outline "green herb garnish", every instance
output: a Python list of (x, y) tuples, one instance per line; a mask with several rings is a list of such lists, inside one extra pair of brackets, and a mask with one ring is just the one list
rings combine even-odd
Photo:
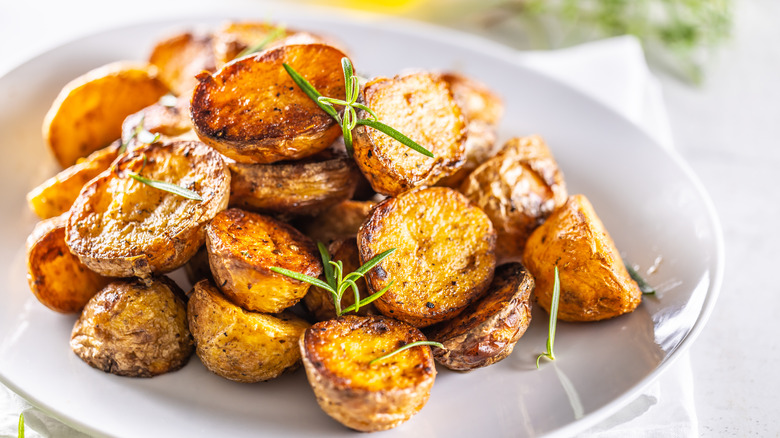
[(536, 362), (537, 368), (539, 368), (539, 362), (542, 357), (546, 357), (551, 360), (556, 360), (553, 351), (553, 347), (556, 331), (558, 307), (560, 295), (560, 282), (558, 269), (556, 265), (554, 272), (554, 284), (549, 323), (547, 345), (547, 351), (538, 356)]
[[(432, 153), (402, 133), (379, 121), (375, 112), (368, 107), (357, 102), (359, 95), (359, 81), (353, 70), (352, 64), (348, 58), (344, 57), (341, 61), (344, 74), (345, 86), (345, 100), (341, 100), (323, 96), (304, 78), (288, 64), (283, 64), (286, 71), (302, 91), (336, 121), (342, 128), (345, 146), (349, 154), (353, 154), (352, 139), (352, 130), (358, 125), (368, 126), (381, 132), (422, 154), (429, 157), (435, 157)], [(363, 110), (370, 115), (371, 119), (359, 119), (355, 108)], [(333, 105), (339, 105), (344, 107), (341, 116)]]
[(435, 346), (439, 348), (444, 348), (443, 344), (433, 341), (429, 341), (416, 341), (405, 345), (383, 356), (374, 359), (369, 362), (369, 365), (373, 365), (375, 363), (383, 360), (412, 347), (424, 345)]
[[(141, 176), (140, 173), (129, 171), (125, 173), (135, 180), (154, 188), (174, 194), (190, 199), (198, 201), (204, 201), (198, 193), (172, 183), (156, 180)], [(146, 165), (147, 159), (146, 155), (143, 155), (143, 164), (141, 172)]]
[[(377, 255), (353, 272), (343, 276), (343, 261), (332, 261), (329, 253), (322, 243), (318, 242), (318, 247), (323, 263), (323, 268), (327, 283), (317, 278), (278, 267), (270, 267), (272, 271), (318, 287), (329, 292), (332, 298), (336, 312), (337, 318), (343, 314), (352, 311), (357, 312), (361, 306), (365, 306), (380, 297), (392, 286), (393, 281), (381, 290), (361, 300), (356, 281), (361, 278), (370, 270), (397, 249), (394, 248), (387, 250)], [(354, 291), (355, 303), (342, 310), (341, 305), (341, 300), (348, 287)]]
[(160, 139), (161, 135), (158, 133), (154, 134), (146, 130), (144, 127), (145, 114), (141, 116), (138, 124), (133, 131), (131, 135), (127, 140), (122, 142), (118, 152), (120, 155), (125, 152), (130, 142), (135, 138), (137, 138), (141, 142), (145, 144), (151, 144), (156, 142)]
[(18, 438), (24, 438), (25, 434), (24, 416), (21, 412), (20, 415), (18, 425)]
[(623, 262), (630, 276), (637, 284), (641, 292), (646, 295), (653, 295), (656, 293), (655, 289), (646, 282), (646, 281), (638, 272), (633, 266), (633, 265), (624, 259), (623, 258)]
[(266, 36), (265, 38), (253, 45), (246, 48), (239, 53), (234, 59), (238, 59), (262, 50), (269, 44), (275, 40), (281, 37), (285, 34), (286, 30), (284, 26), (279, 26), (273, 28)]

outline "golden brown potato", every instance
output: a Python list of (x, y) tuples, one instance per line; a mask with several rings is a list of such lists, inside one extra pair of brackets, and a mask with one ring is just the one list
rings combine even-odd
[(154, 278), (148, 287), (138, 280), (117, 280), (109, 284), (90, 300), (73, 328), (70, 344), (73, 351), (83, 360), (93, 367), (116, 375), (136, 377), (149, 377), (177, 370), (186, 364), (193, 352), (193, 341), (187, 326), (186, 306), (183, 292), (174, 282), (165, 277)]
[[(404, 134), (433, 153), (434, 158), (428, 158), (375, 129), (359, 125), (354, 132), (354, 159), (376, 192), (392, 196), (418, 186), (432, 185), (442, 178), (453, 174), (463, 165), (465, 158), (466, 127), (460, 109), (453, 98), (447, 83), (438, 76), (423, 72), (392, 78), (375, 79), (366, 84), (363, 90), (365, 104), (377, 114), (379, 120)], [(368, 118), (363, 111), (361, 117)]]
[(310, 284), (270, 271), (273, 266), (316, 277), (322, 273), (322, 266), (316, 246), (310, 239), (289, 225), (270, 217), (237, 209), (229, 209), (217, 215), (206, 228), (209, 261), (214, 278), (221, 290), (231, 301), (245, 309), (269, 313), (277, 313), (297, 303), (307, 292)]
[(67, 214), (39, 222), (27, 240), (27, 274), (29, 286), (38, 300), (48, 308), (61, 313), (80, 313), (91, 297), (107, 284), (110, 280), (91, 271), (79, 261), (77, 257), (70, 253), (65, 242), (65, 228), (67, 221)]
[(207, 248), (204, 244), (184, 266), (186, 276), (190, 284), (194, 284), (204, 279), (213, 280), (213, 276), (210, 268)]
[[(175, 142), (170, 144), (157, 143), (137, 150), (123, 157), (109, 170), (102, 173), (84, 187), (71, 209), (66, 232), (66, 241), (71, 251), (89, 268), (105, 276), (149, 278), (151, 274), (168, 272), (186, 263), (205, 241), (204, 225), (227, 206), (231, 174), (219, 154), (200, 142)], [(202, 201), (193, 200), (144, 184), (130, 177), (129, 172), (135, 172), (146, 178), (165, 181), (191, 190), (202, 196)]]
[(495, 270), (495, 232), (489, 218), (480, 209), (470, 205), (464, 196), (450, 188), (437, 187), (416, 189), (386, 200), (377, 205), (358, 233), (358, 241), (362, 263), (391, 248), (397, 249), (366, 275), (370, 289), (376, 292), (393, 282), (393, 286), (382, 296), (374, 302), (380, 312), (418, 327), (424, 327), (454, 317), (469, 304), (482, 296), (490, 284)]
[(503, 359), (511, 353), (516, 343), (525, 332), (531, 320), (531, 304), (530, 297), (534, 287), (534, 280), (530, 273), (519, 263), (511, 263), (497, 267), (493, 281), (486, 295), (478, 301), (473, 303), (455, 318), (435, 326), (428, 334), (428, 339), (443, 343), (444, 348), (433, 348), (435, 360), (453, 370), (466, 371), (490, 365)]
[(303, 221), (302, 231), (315, 241), (326, 243), (340, 239), (354, 238), (357, 234), (360, 227), (365, 220), (376, 203), (371, 201), (362, 201), (346, 200), (329, 208), (313, 218)]
[[(167, 94), (165, 102), (159, 101), (127, 117), (122, 123), (122, 142), (127, 145), (126, 150), (133, 150), (146, 145), (143, 141), (136, 136), (137, 129), (143, 120), (143, 129), (154, 134), (161, 134), (161, 141), (174, 141), (174, 138), (184, 140), (197, 140), (197, 136), (192, 131), (189, 109), (189, 98), (186, 94), (174, 99), (175, 105), (168, 105), (168, 99), (173, 97)], [(189, 138), (181, 137), (188, 133), (192, 133)]]
[(285, 218), (303, 215), (314, 215), (332, 206), (350, 198), (354, 193), (360, 173), (353, 161), (344, 154), (319, 153), (316, 159), (279, 163), (263, 164), (230, 163), (229, 167), (232, 175), (231, 184), (230, 206), (237, 207)]
[(256, 382), (272, 379), (287, 371), (297, 368), (300, 362), (300, 353), (296, 343), (309, 326), (307, 322), (288, 312), (272, 315), (244, 310), (228, 301), (208, 280), (202, 280), (195, 285), (188, 304), (189, 327), (195, 340), (197, 354), (205, 366), (214, 373), (224, 378), (240, 382)]
[(465, 145), (465, 162), (458, 172), (451, 176), (442, 180), (439, 184), (455, 188), (472, 171), (492, 155), (497, 135), (497, 128), (504, 111), (504, 107), (501, 99), (481, 83), (456, 73), (444, 73), (441, 78), (449, 84), (452, 93), (465, 118), (467, 127), (467, 135)]
[(320, 407), (330, 416), (346, 426), (359, 431), (368, 432), (390, 429), (408, 420), (426, 404), (435, 378), (436, 372), (430, 348), (426, 346), (416, 346), (371, 365), (371, 361), (412, 342), (426, 339), (417, 329), (395, 320), (380, 316), (363, 317), (346, 316), (339, 319), (320, 322), (308, 329), (300, 341), (301, 354), (308, 379), (313, 389)]
[(227, 22), (214, 32), (213, 39), (213, 45), (217, 66), (220, 68), (237, 57), (245, 50), (263, 42), (267, 42), (266, 48), (270, 47), (273, 42), (280, 40), (296, 32), (280, 25), (267, 22), (258, 22), (251, 21), (247, 22)]
[(499, 261), (520, 260), (528, 236), (557, 208), (566, 202), (567, 192), (562, 173), (547, 146), (539, 136), (510, 139), (499, 152), (472, 172), (461, 185), (460, 191), (474, 204), (480, 207), (490, 218), (496, 229), (498, 237), (496, 252)]
[(96, 151), (73, 165), (65, 169), (32, 190), (27, 195), (27, 200), (30, 207), (41, 219), (45, 219), (57, 216), (68, 211), (85, 184), (102, 172), (109, 168), (118, 155), (119, 142), (117, 141), (107, 147)]
[(533, 232), (527, 242), (523, 256), (524, 263), (536, 280), (536, 297), (539, 304), (549, 312), (552, 298), (554, 281), (554, 268), (558, 266), (560, 283), (560, 298), (558, 310), (558, 319), (566, 321), (596, 321), (610, 318), (633, 311), (640, 303), (642, 294), (639, 288), (629, 275), (614, 243), (588, 200), (582, 195), (575, 195), (568, 198), (567, 202), (553, 213), (542, 225)]
[[(317, 287), (311, 287), (302, 300), (316, 321), (320, 321), (336, 318), (336, 312), (331, 293)], [(327, 248), (333, 262), (341, 261), (343, 265), (343, 272), (345, 276), (361, 267), (356, 238), (352, 237), (347, 239), (334, 241)], [(345, 309), (355, 303), (353, 289), (347, 289), (341, 300), (341, 309)], [(379, 314), (372, 302), (359, 308), (357, 314), (362, 316)], [(356, 280), (361, 301), (371, 294), (363, 278)], [(320, 280), (327, 282), (325, 276), (321, 275)]]
[(159, 76), (162, 82), (177, 95), (185, 95), (197, 85), (196, 76), (203, 71), (212, 72), (216, 70), (216, 60), (211, 35), (198, 35), (188, 32), (183, 32), (172, 36), (157, 43), (150, 54), (149, 62), (159, 68)]
[(120, 136), (122, 121), (129, 115), (156, 102), (168, 89), (157, 77), (155, 68), (147, 65), (124, 62), (117, 62), (93, 70), (75, 79), (66, 85), (55, 100), (45, 117), (43, 125), (43, 136), (60, 165), (67, 167), (72, 165), (80, 158), (108, 145)]
[(194, 92), (191, 104), (192, 118), (196, 133), (206, 143), (228, 157), (242, 163), (266, 163), (304, 158), (323, 150), (332, 144), (341, 132), (339, 125), (301, 90), (293, 81), (283, 67), (283, 63), (290, 65), (324, 95), (343, 99), (345, 93), (341, 59), (345, 55), (336, 48), (320, 44), (282, 46), (239, 59), (226, 65), (216, 75), (204, 74), (198, 76), (200, 82)]

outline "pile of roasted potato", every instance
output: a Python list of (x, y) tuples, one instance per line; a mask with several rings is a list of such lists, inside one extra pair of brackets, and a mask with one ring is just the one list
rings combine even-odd
[[(183, 32), (157, 43), (147, 64), (121, 62), (93, 70), (65, 86), (44, 121), (44, 138), (64, 170), (28, 193), (29, 206), (42, 219), (28, 239), (28, 276), (31, 290), (42, 304), (58, 312), (80, 314), (70, 338), (73, 351), (92, 367), (123, 376), (154, 376), (184, 367), (194, 350), (208, 370), (231, 381), (250, 382), (269, 380), (303, 365), (321, 408), (332, 417), (356, 431), (375, 431), (396, 427), (424, 407), (437, 372), (433, 361), (454, 370), (466, 371), (496, 363), (509, 355), (529, 324), (533, 299), (549, 312), (556, 266), (560, 273), (560, 320), (595, 321), (633, 311), (641, 301), (641, 291), (627, 273), (615, 246), (584, 195), (568, 196), (562, 173), (541, 137), (513, 138), (497, 149), (496, 132), (503, 110), (501, 99), (483, 85), (456, 73), (422, 71), (361, 82), (359, 100), (381, 120), (433, 152), (427, 158), (378, 130), (359, 124), (354, 130), (354, 155), (349, 154), (341, 141), (342, 127), (297, 86), (283, 66), (291, 66), (325, 96), (342, 99), (346, 91), (341, 59), (350, 55), (340, 44), (315, 35), (262, 23), (230, 23), (203, 36)], [(316, 242), (324, 242), (332, 259), (340, 261), (345, 275), (390, 248), (395, 250), (355, 283), (339, 304), (342, 309), (387, 288), (378, 299), (340, 317), (329, 292), (271, 269), (280, 268), (328, 281)], [(165, 274), (184, 267), (192, 287), (186, 293)], [(411, 342), (437, 341), (442, 346), (419, 345), (377, 360)]]

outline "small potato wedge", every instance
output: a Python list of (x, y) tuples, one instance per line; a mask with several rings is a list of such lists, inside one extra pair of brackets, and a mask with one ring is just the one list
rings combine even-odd
[[(317, 287), (311, 287), (302, 300), (316, 321), (323, 321), (329, 319), (335, 319), (337, 316), (331, 293)], [(328, 251), (333, 262), (342, 261), (344, 275), (356, 271), (361, 265), (355, 236), (347, 239), (334, 241), (328, 247)], [(341, 308), (345, 309), (355, 303), (353, 289), (347, 289), (341, 300)], [(364, 278), (359, 278), (356, 282), (361, 300), (371, 295)], [(359, 308), (357, 314), (363, 316), (379, 314), (372, 302)], [(321, 275), (320, 280), (327, 282), (325, 276)]]
[(61, 313), (79, 313), (93, 296), (111, 280), (94, 273), (81, 263), (78, 258), (70, 253), (65, 242), (65, 229), (67, 221), (67, 214), (40, 221), (27, 239), (27, 278), (31, 290), (38, 300), (48, 308)]
[(197, 35), (190, 32), (183, 32), (171, 36), (157, 43), (149, 56), (149, 62), (158, 68), (160, 80), (172, 91), (177, 95), (186, 96), (198, 83), (196, 76), (203, 71), (212, 72), (216, 70), (216, 62), (212, 39), (212, 35)]
[(532, 233), (526, 245), (523, 256), (523, 263), (533, 275), (536, 281), (535, 295), (539, 304), (549, 312), (554, 286), (554, 268), (558, 266), (560, 283), (560, 298), (557, 317), (564, 321), (596, 321), (610, 318), (631, 312), (640, 304), (642, 296), (641, 290), (631, 278), (614, 243), (586, 197), (582, 195), (575, 195), (568, 198), (565, 204), (554, 212), (543, 224)]
[(122, 121), (129, 115), (156, 102), (168, 89), (157, 77), (156, 68), (147, 65), (125, 62), (117, 62), (93, 70), (75, 79), (66, 85), (55, 100), (45, 117), (43, 125), (43, 137), (61, 166), (68, 167), (74, 164), (80, 158), (108, 145), (120, 136)]
[(52, 218), (68, 211), (85, 184), (102, 172), (108, 169), (118, 155), (120, 143), (116, 141), (107, 147), (97, 150), (75, 164), (65, 169), (32, 190), (27, 195), (27, 200), (30, 207), (41, 219)]
[(212, 372), (222, 377), (233, 381), (250, 383), (272, 379), (288, 371), (296, 369), (300, 363), (300, 350), (296, 344), (310, 324), (289, 312), (272, 315), (244, 310), (229, 301), (207, 280), (202, 280), (195, 285), (188, 304), (188, 314), (189, 326), (195, 341), (197, 354), (205, 366)]
[[(394, 196), (414, 187), (432, 185), (441, 179), (453, 174), (463, 165), (465, 158), (466, 127), (463, 116), (450, 91), (448, 84), (438, 76), (424, 71), (391, 79), (383, 78), (374, 79), (365, 85), (363, 91), (364, 103), (376, 113), (379, 120), (401, 132), (434, 154), (434, 158), (430, 158), (415, 151), (377, 130), (360, 125), (354, 131), (354, 154), (356, 162), (376, 192), (387, 195)], [(371, 117), (363, 111), (361, 117)]]
[(399, 321), (381, 316), (362, 317), (356, 316), (345, 316), (336, 320), (323, 321), (306, 330), (300, 341), (300, 350), (307, 376), (320, 406), (327, 414), (347, 427), (364, 432), (380, 431), (395, 427), (411, 418), (427, 403), (436, 372), (430, 347), (424, 345), (410, 348), (372, 365), (371, 361), (412, 342), (425, 340), (423, 334), (417, 329)]
[(264, 48), (268, 48), (271, 44), (297, 32), (273, 23), (250, 21), (248, 22), (227, 22), (214, 32), (213, 39), (213, 48), (216, 60), (217, 68), (221, 68), (226, 64), (236, 58), (246, 50), (263, 42), (267, 42)]
[(215, 281), (225, 295), (234, 303), (248, 310), (270, 313), (277, 313), (297, 303), (308, 292), (309, 284), (271, 271), (271, 267), (279, 267), (317, 278), (322, 272), (322, 266), (316, 245), (307, 237), (291, 226), (270, 217), (237, 209), (229, 209), (217, 215), (206, 228), (209, 261)]
[(376, 203), (371, 201), (362, 201), (346, 200), (329, 208), (313, 218), (302, 221), (302, 226), (301, 230), (315, 241), (327, 243), (340, 239), (354, 238), (357, 234), (361, 225), (365, 220)]
[[(85, 186), (71, 208), (66, 233), (66, 242), (71, 251), (89, 268), (105, 276), (149, 278), (153, 273), (165, 273), (177, 268), (187, 262), (205, 241), (204, 225), (227, 206), (229, 193), (230, 175), (226, 165), (220, 155), (200, 142), (174, 142), (168, 144), (156, 143), (128, 154)], [(192, 200), (145, 184), (130, 177), (129, 172), (134, 172), (146, 178), (168, 182), (191, 190), (202, 196), (202, 201)]]
[[(126, 150), (132, 150), (148, 145), (136, 136), (138, 128), (143, 122), (143, 130), (162, 136), (161, 141), (174, 141), (174, 138), (184, 140), (197, 140), (197, 136), (192, 131), (189, 109), (189, 96), (183, 95), (170, 102), (171, 95), (166, 95), (163, 99), (129, 116), (123, 121), (121, 141), (126, 145)], [(190, 138), (182, 138), (186, 133), (191, 133)]]
[(231, 185), (230, 206), (259, 212), (285, 218), (304, 215), (314, 215), (332, 206), (350, 198), (354, 192), (361, 174), (352, 159), (343, 154), (328, 153), (324, 151), (311, 159), (291, 162), (264, 164), (229, 163), (232, 176)]
[(427, 334), (429, 339), (444, 344), (444, 349), (436, 347), (433, 350), (436, 361), (453, 370), (466, 371), (490, 365), (503, 359), (511, 353), (516, 343), (525, 332), (531, 320), (531, 294), (534, 288), (534, 280), (530, 273), (519, 263), (511, 263), (500, 266), (496, 269), (493, 281), (485, 296), (478, 301), (473, 303), (457, 317), (433, 327)]
[(192, 120), (197, 134), (203, 141), (231, 159), (245, 163), (266, 163), (304, 158), (326, 149), (342, 133), (339, 125), (296, 85), (283, 67), (284, 63), (290, 65), (324, 95), (339, 98), (345, 95), (341, 62), (344, 53), (334, 47), (322, 44), (283, 45), (226, 64), (216, 75), (202, 74), (198, 76), (200, 82), (194, 92), (191, 103)]
[(567, 191), (562, 172), (542, 138), (538, 136), (510, 139), (499, 152), (472, 172), (462, 184), (460, 190), (470, 201), (484, 210), (495, 226), (498, 237), (496, 251), (499, 261), (518, 260), (522, 257), (523, 249), (530, 234), (537, 227), (557, 208), (566, 203)]
[(148, 286), (137, 280), (116, 280), (105, 287), (89, 301), (73, 328), (70, 344), (73, 351), (83, 360), (93, 367), (115, 375), (134, 377), (150, 377), (177, 370), (187, 363), (194, 349), (194, 343), (187, 325), (186, 306), (184, 293), (175, 283), (166, 277), (157, 277)]
[(393, 282), (392, 287), (374, 303), (381, 313), (418, 327), (423, 327), (455, 317), (469, 304), (482, 296), (492, 280), (496, 263), (494, 250), (496, 235), (489, 218), (480, 209), (469, 204), (464, 196), (450, 188), (434, 187), (411, 190), (393, 198), (389, 198), (377, 205), (358, 233), (358, 241), (362, 263), (391, 248), (397, 249), (366, 275), (370, 289), (376, 293)]

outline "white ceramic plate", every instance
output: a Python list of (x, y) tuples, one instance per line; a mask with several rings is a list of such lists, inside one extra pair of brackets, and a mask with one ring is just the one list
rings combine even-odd
[[(581, 324), (559, 323), (555, 349), (558, 360), (535, 369), (535, 356), (545, 349), (547, 316), (535, 310), (533, 323), (510, 357), (496, 365), (464, 374), (440, 369), (428, 405), (411, 421), (382, 435), (412, 437), (453, 436), (568, 436), (597, 422), (624, 406), (692, 342), (712, 309), (721, 280), (723, 258), (720, 229), (709, 200), (694, 176), (676, 154), (664, 151), (628, 121), (562, 84), (514, 64), (512, 50), (461, 34), (385, 18), (360, 19), (282, 11), (274, 15), (292, 27), (318, 31), (338, 37), (351, 50), (356, 67), (366, 75), (392, 75), (405, 68), (454, 69), (485, 82), (506, 100), (502, 137), (540, 133), (547, 139), (565, 174), (571, 193), (586, 193), (627, 259), (646, 268), (660, 255), (664, 261), (650, 281), (662, 291), (657, 297), (648, 297), (634, 313), (601, 323)], [(168, 32), (194, 24), (215, 25), (220, 19), (152, 23), (110, 31), (71, 42), (25, 63), (0, 79), (0, 114), (2, 247), (0, 257), (5, 286), (0, 302), (0, 380), (46, 412), (90, 434), (130, 437), (149, 436), (227, 436), (234, 437), (355, 436), (320, 411), (302, 370), (266, 384), (236, 384), (208, 373), (195, 356), (183, 370), (151, 379), (122, 378), (91, 369), (70, 351), (68, 340), (75, 317), (56, 314), (40, 305), (27, 289), (24, 243), (36, 220), (25, 204), (25, 193), (57, 170), (39, 135), (43, 115), (64, 83), (90, 69), (118, 59), (144, 59), (154, 40)]]

